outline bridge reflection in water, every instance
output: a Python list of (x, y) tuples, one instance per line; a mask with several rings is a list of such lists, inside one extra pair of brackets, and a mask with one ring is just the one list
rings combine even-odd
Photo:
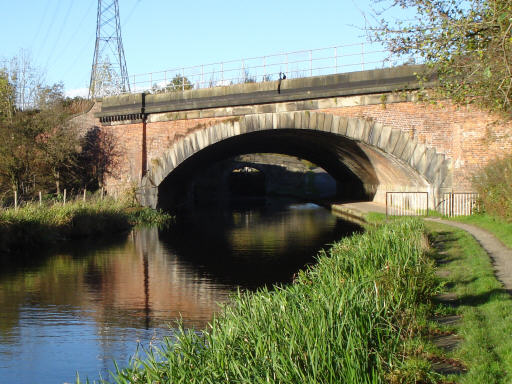
[(139, 341), (146, 346), (154, 340), (173, 333), (167, 326), (181, 317), (185, 327), (198, 329), (204, 327), (218, 309), (238, 287), (252, 289), (265, 284), (290, 280), (296, 270), (313, 261), (312, 255), (323, 245), (357, 229), (352, 225), (337, 219), (321, 208), (311, 205), (285, 206), (273, 203), (245, 210), (198, 211), (175, 225), (170, 232), (153, 229), (139, 229), (109, 245), (85, 243), (76, 244), (68, 251), (49, 256), (37, 265), (1, 267), (0, 278), (0, 376), (6, 382), (36, 382), (40, 383), (73, 382), (76, 369), (84, 377), (97, 378), (99, 370), (105, 376), (113, 369), (112, 358), (124, 365), (134, 352)]

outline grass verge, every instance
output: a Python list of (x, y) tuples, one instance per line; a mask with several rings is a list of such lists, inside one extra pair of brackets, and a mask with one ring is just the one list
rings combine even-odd
[[(512, 222), (506, 220), (500, 217), (488, 215), (489, 214), (476, 214), (468, 216), (459, 216), (451, 218), (440, 215), (433, 211), (428, 215), (431, 217), (438, 217), (447, 220), (455, 221), (463, 223), (470, 224), (483, 228), (494, 234), (504, 244), (510, 248), (512, 248)], [(369, 224), (378, 225), (384, 223), (386, 220), (386, 215), (379, 213), (371, 212), (366, 214), (364, 218)], [(389, 221), (400, 220), (400, 217), (391, 217)]]
[[(447, 291), (456, 297), (452, 304), (452, 311), (461, 316), (461, 320), (455, 327), (455, 332), (464, 338), (459, 347), (448, 355), (452, 358), (462, 360), (469, 371), (459, 377), (453, 377), (454, 381), (460, 383), (483, 383), (487, 384), (512, 382), (512, 299), (495, 277), (489, 257), (472, 236), (461, 230), (435, 223), (426, 223), (439, 251), (437, 258), (442, 268)], [(473, 224), (489, 223), (488, 218), (474, 217), (468, 220), (459, 220)], [(495, 225), (491, 220), (491, 226)]]
[(450, 219), (456, 221), (469, 224), (475, 225), (485, 229), (492, 233), (506, 245), (510, 248), (512, 248), (512, 222), (506, 220), (502, 218), (485, 214), (476, 214), (469, 216), (461, 216)]
[(335, 243), (329, 251), (320, 253), (316, 266), (299, 273), (293, 284), (269, 290), (239, 293), (212, 322), (209, 328), (200, 333), (180, 329), (177, 336), (167, 339), (161, 348), (148, 351), (144, 359), (134, 358), (130, 366), (117, 371), (111, 379), (116, 383), (370, 383), (434, 382), (436, 376), (431, 373), (428, 362), (412, 352), (410, 345), (428, 311), (430, 299), (438, 290), (432, 261), (425, 254), (426, 243), (423, 224), (417, 220), (406, 220), (375, 228)]
[(40, 207), (36, 204), (28, 205), (17, 210), (11, 209), (0, 211), (0, 253), (5, 255), (33, 249), (40, 246), (50, 245), (62, 240), (83, 237), (120, 232), (126, 230), (135, 225), (164, 225), (172, 219), (170, 215), (147, 208), (129, 207), (124, 203), (108, 199), (104, 199), (85, 203), (77, 202), (62, 205), (44, 206)]

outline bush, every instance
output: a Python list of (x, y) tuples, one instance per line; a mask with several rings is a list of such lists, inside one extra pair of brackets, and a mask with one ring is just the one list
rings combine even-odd
[(480, 197), (482, 208), (488, 214), (501, 217), (508, 221), (512, 221), (512, 154), (505, 157), (491, 162), (476, 175), (473, 180), (473, 184)]

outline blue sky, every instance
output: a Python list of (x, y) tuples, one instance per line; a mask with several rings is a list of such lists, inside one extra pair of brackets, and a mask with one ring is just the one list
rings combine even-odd
[[(186, 66), (306, 49), (326, 47), (364, 41), (364, 14), (369, 12), (371, 0), (259, 0), (254, 2), (225, 0), (221, 1), (119, 0), (123, 42), (129, 75)], [(2, 3), (3, 19), (0, 25), (1, 43), (0, 59), (7, 59), (18, 54), (21, 48), (28, 51), (34, 64), (46, 72), (47, 83), (63, 82), (66, 90), (73, 94), (74, 90), (88, 87), (95, 40), (97, 0), (27, 0)]]

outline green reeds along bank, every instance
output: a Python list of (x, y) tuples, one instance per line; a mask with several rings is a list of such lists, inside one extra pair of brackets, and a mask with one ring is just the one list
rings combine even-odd
[(271, 290), (239, 293), (212, 322), (209, 328), (200, 333), (181, 329), (173, 338), (166, 339), (160, 349), (151, 349), (143, 359), (133, 358), (130, 366), (114, 373), (111, 379), (114, 383), (380, 383), (430, 382), (428, 369), (421, 371), (419, 361), (408, 357), (407, 343), (415, 332), (416, 319), (422, 308), (438, 290), (432, 264), (425, 254), (426, 242), (422, 223), (413, 219), (376, 228), (335, 243), (329, 251), (320, 253), (317, 265), (300, 273), (293, 284)]
[(99, 236), (124, 231), (135, 225), (164, 225), (169, 223), (173, 217), (167, 214), (147, 208), (135, 207), (128, 207), (126, 203), (106, 198), (105, 199), (87, 202), (78, 201), (64, 205), (60, 204), (55, 204), (51, 206), (40, 206), (36, 204), (30, 204), (17, 210), (11, 209), (0, 211), (0, 253), (4, 255), (26, 250), (30, 250), (42, 245), (50, 245), (61, 240), (92, 236)]

